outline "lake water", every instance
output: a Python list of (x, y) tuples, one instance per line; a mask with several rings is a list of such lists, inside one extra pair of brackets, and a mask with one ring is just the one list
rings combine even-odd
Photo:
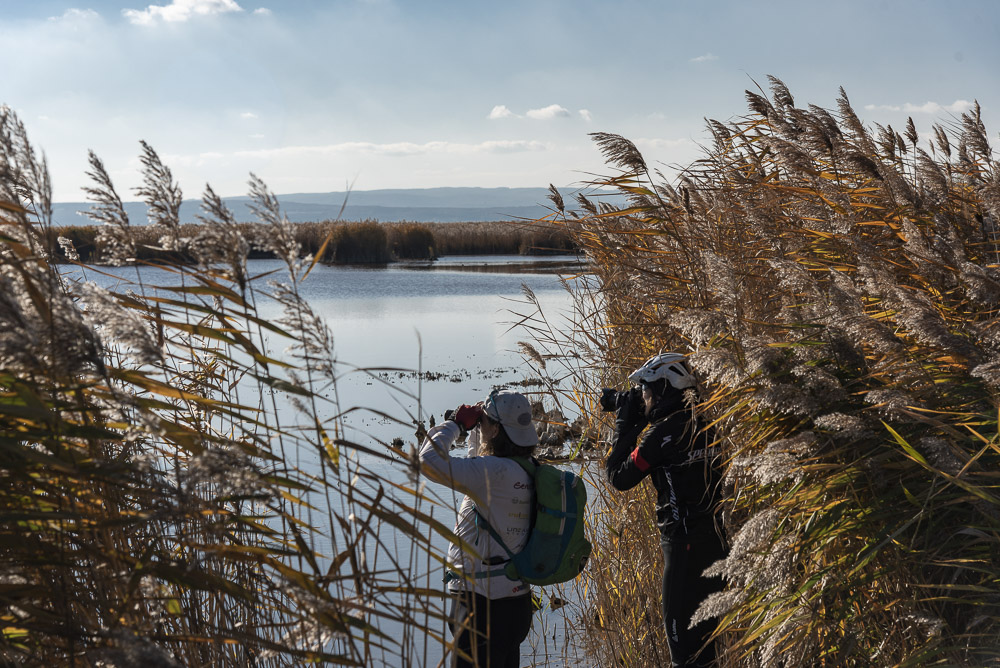
[[(571, 307), (571, 299), (558, 274), (538, 272), (546, 266), (563, 266), (568, 258), (478, 257), (444, 257), (433, 268), (399, 265), (376, 269), (317, 265), (299, 290), (332, 330), (337, 359), (368, 371), (349, 372), (339, 377), (335, 391), (342, 411), (354, 406), (374, 409), (395, 417), (400, 423), (361, 409), (346, 416), (347, 439), (373, 448), (397, 438), (416, 446), (412, 420), (442, 419), (444, 410), (484, 399), (493, 388), (525, 381), (526, 368), (517, 349), (517, 341), (531, 339), (525, 331), (512, 325), (535, 309), (524, 301), (523, 286), (532, 289), (548, 316), (556, 320)], [(522, 665), (572, 665), (576, 649), (568, 646), (566, 629), (576, 625), (567, 607), (556, 611), (546, 608), (536, 613), (531, 636), (522, 647)], [(394, 561), (413, 565), (420, 557), (385, 524), (381, 543), (395, 552), (368, 554), (373, 568), (385, 568)], [(440, 645), (399, 629), (386, 629), (411, 646), (418, 665), (436, 666), (443, 655)], [(364, 463), (388, 483), (408, 484), (405, 467), (370, 458)], [(411, 585), (442, 589), (440, 568), (427, 566), (411, 574)], [(134, 268), (106, 269), (110, 277), (88, 272), (86, 278), (111, 288), (116, 276), (135, 276)], [(270, 278), (282, 278), (282, 262), (256, 259), (248, 264), (253, 275), (279, 270)], [(174, 279), (167, 272), (143, 268), (144, 282), (170, 284)], [(452, 502), (451, 491), (431, 483), (427, 490), (447, 506)], [(275, 302), (260, 302), (259, 313), (272, 321), (281, 315)], [(390, 653), (372, 658), (372, 665), (397, 666), (399, 659)], [(455, 519), (437, 508), (434, 516), (449, 527)], [(435, 546), (444, 552), (444, 539), (438, 539)]]
[[(510, 329), (519, 312), (527, 312), (521, 285), (528, 285), (550, 313), (569, 307), (568, 295), (556, 274), (492, 273), (446, 269), (450, 266), (468, 265), (470, 261), (483, 262), (482, 258), (449, 257), (439, 260), (439, 268), (428, 271), (392, 266), (382, 269), (358, 269), (338, 267), (317, 267), (301, 291), (315, 309), (325, 317), (332, 330), (338, 357), (360, 367), (397, 367), (443, 375), (442, 380), (430, 381), (392, 376), (394, 385), (422, 397), (421, 405), (410, 401), (403, 411), (389, 395), (398, 396), (370, 379), (349, 380), (340, 388), (342, 403), (382, 407), (390, 400), (394, 411), (427, 420), (430, 414), (439, 419), (445, 409), (485, 398), (494, 386), (525, 379), (516, 342), (527, 338), (524, 331)], [(364, 424), (380, 437), (394, 436), (371, 419)], [(488, 261), (496, 268), (522, 258), (494, 257)]]

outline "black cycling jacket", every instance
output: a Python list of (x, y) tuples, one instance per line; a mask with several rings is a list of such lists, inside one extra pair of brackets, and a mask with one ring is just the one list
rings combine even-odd
[(646, 476), (650, 476), (657, 493), (656, 510), (657, 523), (663, 537), (671, 537), (678, 530), (686, 531), (697, 523), (714, 520), (721, 472), (720, 447), (714, 445), (710, 429), (707, 433), (678, 396), (668, 397), (655, 407), (650, 416), (651, 426), (637, 447), (636, 443), (648, 420), (625, 407), (619, 410), (612, 450), (606, 461), (606, 471), (610, 482), (616, 489), (627, 490), (639, 484)]

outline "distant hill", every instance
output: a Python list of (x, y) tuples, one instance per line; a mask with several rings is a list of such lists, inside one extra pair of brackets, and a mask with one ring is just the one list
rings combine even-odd
[[(293, 222), (302, 222), (340, 219), (353, 221), (371, 219), (387, 222), (401, 221), (434, 222), (475, 222), (520, 219), (535, 219), (550, 214), (549, 191), (544, 188), (499, 188), (443, 187), (424, 189), (390, 189), (363, 191), (318, 193), (298, 193), (278, 195), (278, 199), (286, 216)], [(91, 225), (91, 220), (77, 212), (90, 208), (88, 202), (53, 204), (55, 225)], [(238, 221), (248, 221), (254, 218), (247, 205), (249, 198), (245, 196), (224, 198)], [(132, 224), (147, 225), (145, 203), (127, 201), (124, 206)], [(200, 213), (200, 200), (184, 200), (181, 209), (181, 222), (197, 222), (196, 215)], [(563, 194), (569, 206), (571, 192), (568, 188)], [(338, 216), (345, 202), (343, 214)]]

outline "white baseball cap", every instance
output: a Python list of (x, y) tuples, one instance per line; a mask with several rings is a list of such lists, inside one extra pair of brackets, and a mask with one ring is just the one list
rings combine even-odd
[(526, 447), (531, 447), (538, 444), (538, 437), (532, 421), (531, 404), (525, 396), (512, 390), (494, 390), (483, 405), (483, 410), (486, 415), (503, 426), (505, 431), (515, 445)]

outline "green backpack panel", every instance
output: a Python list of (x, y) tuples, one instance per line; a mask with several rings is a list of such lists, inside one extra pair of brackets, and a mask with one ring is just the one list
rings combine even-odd
[(591, 545), (584, 534), (584, 513), (587, 497), (585, 485), (579, 476), (550, 465), (537, 464), (532, 458), (512, 457), (533, 478), (535, 507), (530, 534), (525, 546), (518, 554), (513, 554), (493, 528), (480, 513), (479, 518), (490, 534), (511, 557), (502, 569), (476, 574), (478, 578), (502, 572), (512, 579), (519, 579), (528, 584), (543, 585), (565, 582), (574, 579), (583, 569), (591, 552)]

